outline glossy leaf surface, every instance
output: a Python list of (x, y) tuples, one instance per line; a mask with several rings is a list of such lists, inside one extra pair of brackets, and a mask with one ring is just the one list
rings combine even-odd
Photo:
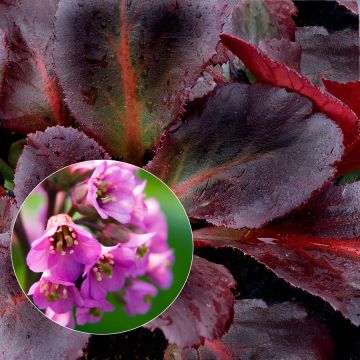
[(332, 119), (337, 122), (344, 132), (345, 145), (349, 145), (359, 134), (357, 121), (358, 122), (357, 116), (349, 108), (345, 106), (335, 98), (322, 91), (311, 83), (308, 79), (302, 76), (294, 70), (289, 68), (285, 65), (277, 62), (271, 59), (256, 47), (239, 38), (234, 37), (223, 33), (221, 37), (223, 44), (229, 48), (245, 65), (251, 72), (259, 82), (267, 83), (276, 86), (280, 86), (296, 92), (305, 96), (312, 100), (318, 110), (326, 114)]
[(56, 19), (57, 44), (55, 54), (58, 75), (66, 95), (66, 101), (84, 130), (98, 141), (111, 155), (123, 157), (127, 160), (137, 163), (141, 162), (144, 149), (152, 148), (158, 140), (164, 128), (181, 114), (191, 88), (213, 56), (224, 21), (223, 16), (226, 7), (223, 1), (210, 1), (190, 0), (182, 1), (158, 0), (149, 2), (138, 0), (134, 1), (96, 0), (62, 0), (59, 4)]
[(234, 246), (253, 257), (275, 272), (279, 276), (293, 285), (320, 297), (330, 303), (334, 309), (339, 311), (355, 325), (360, 325), (360, 240), (359, 212), (360, 182), (341, 186), (332, 186), (320, 194), (301, 210), (281, 220), (258, 230), (251, 231), (246, 229), (236, 230), (221, 228), (206, 228), (194, 232), (195, 243), (199, 246), (207, 245), (214, 246)]
[(3, 88), (0, 95), (0, 116), (2, 125), (23, 133), (44, 129), (48, 126), (56, 124), (69, 125), (70, 121), (62, 100), (62, 94), (55, 74), (52, 55), (54, 42), (53, 22), (58, 0), (15, 0), (10, 2), (6, 1), (0, 2), (0, 26), (6, 35), (9, 49), (9, 59), (4, 72)]
[(310, 360), (327, 360), (331, 358), (333, 346), (332, 341), (325, 327), (315, 320), (308, 318), (304, 309), (297, 305), (288, 303), (282, 303), (269, 306), (261, 300), (238, 300), (235, 305), (235, 317), (234, 324), (221, 340), (208, 341), (198, 349), (180, 349), (169, 346), (165, 355), (165, 360), (175, 359), (190, 360), (210, 359), (215, 360), (250, 360), (254, 359), (261, 360), (305, 359)]
[(215, 264), (196, 256), (195, 256), (190, 274), (186, 284), (180, 295), (167, 311), (151, 322), (148, 327), (153, 328), (157, 327), (161, 329), (170, 343), (174, 343), (182, 347), (187, 347), (198, 346), (208, 339), (212, 340), (221, 337), (229, 328), (233, 320), (233, 312), (234, 298), (230, 289), (235, 286), (235, 282), (232, 276), (224, 266)]
[(301, 204), (311, 196), (312, 192), (322, 187), (335, 174), (334, 162), (340, 159), (342, 152), (342, 135), (340, 129), (323, 114), (313, 112), (312, 103), (304, 97), (286, 90), (265, 85), (228, 84), (219, 87), (206, 98), (202, 104), (188, 112), (183, 121), (173, 127), (159, 148), (153, 161), (149, 164), (148, 169), (167, 183), (180, 198), (191, 217), (204, 219), (213, 224), (235, 228), (248, 227), (255, 228), (287, 213)]

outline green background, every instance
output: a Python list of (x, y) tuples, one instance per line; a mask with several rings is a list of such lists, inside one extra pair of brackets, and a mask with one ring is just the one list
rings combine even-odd
[[(136, 173), (139, 177), (146, 180), (145, 198), (156, 198), (159, 202), (162, 210), (166, 216), (168, 224), (168, 241), (170, 248), (175, 252), (175, 262), (173, 266), (173, 273), (174, 277), (172, 285), (168, 290), (163, 290), (159, 289), (158, 295), (153, 299), (151, 308), (149, 312), (143, 315), (139, 315), (131, 316), (127, 315), (115, 298), (113, 294), (109, 293), (107, 299), (115, 306), (115, 312), (104, 313), (103, 318), (100, 322), (93, 324), (88, 324), (81, 326), (75, 326), (76, 330), (97, 334), (106, 334), (122, 332), (130, 330), (140, 326), (150, 321), (159, 315), (174, 301), (186, 282), (191, 267), (193, 252), (193, 245), (191, 227), (186, 213), (180, 202), (167, 185), (153, 175), (141, 169)], [(14, 242), (12, 244), (12, 255), (13, 263), (16, 275), (20, 284), (23, 289), (28, 289), (26, 282), (26, 271), (31, 271), (26, 268), (25, 256)], [(36, 211), (43, 205), (41, 198), (38, 194), (30, 194), (23, 205), (20, 211), (24, 222), (26, 222), (26, 214)]]

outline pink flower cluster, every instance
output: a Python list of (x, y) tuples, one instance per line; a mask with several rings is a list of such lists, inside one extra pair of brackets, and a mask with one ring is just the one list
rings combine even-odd
[[(104, 312), (114, 311), (114, 305), (107, 300), (108, 292), (115, 292), (128, 315), (145, 314), (151, 309), (152, 299), (158, 294), (158, 288), (167, 289), (172, 285), (172, 266), (174, 262), (174, 255), (167, 242), (167, 222), (156, 199), (144, 199), (145, 182), (136, 177), (136, 168), (126, 164), (109, 161), (94, 162), (90, 169), (82, 169), (90, 173), (82, 182), (73, 187), (71, 198), (75, 209), (81, 214), (90, 215), (92, 224), (96, 224), (96, 231), (92, 231), (91, 225), (86, 227), (66, 213), (57, 214), (48, 219), (47, 226), (41, 237), (31, 243), (31, 248), (26, 259), (28, 267), (34, 272), (42, 272), (41, 279), (32, 285), (28, 293), (39, 308), (44, 309), (48, 317), (64, 326), (75, 327), (74, 312), (77, 325), (99, 322)], [(104, 245), (105, 240), (112, 240), (113, 246)]]

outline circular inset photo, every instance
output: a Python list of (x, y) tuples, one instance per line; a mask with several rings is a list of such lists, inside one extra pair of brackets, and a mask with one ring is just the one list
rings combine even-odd
[(21, 207), (14, 226), (11, 248), (14, 271), (21, 287), (33, 304), (50, 319), (65, 327), (92, 334), (109, 334), (127, 331), (146, 324), (166, 310), (180, 293), (187, 279), (191, 267), (193, 252), (192, 232), (186, 212), (172, 191), (160, 180), (148, 172), (129, 164), (116, 161), (101, 160), (78, 163), (59, 170), (47, 178), (30, 193)]

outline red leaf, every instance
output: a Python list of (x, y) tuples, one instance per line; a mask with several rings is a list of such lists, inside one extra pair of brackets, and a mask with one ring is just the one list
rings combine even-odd
[(116, 0), (67, 1), (61, 0), (56, 17), (56, 25), (58, 42), (55, 54), (58, 73), (66, 95), (68, 104), (85, 131), (93, 136), (114, 156), (122, 156), (129, 161), (140, 163), (145, 149), (150, 148), (157, 142), (165, 127), (180, 115), (189, 94), (189, 90), (194, 84), (214, 55), (224, 20), (225, 4), (221, 1), (214, 0), (208, 1), (195, 0), (175, 1), (168, 0), (120, 2)]
[[(198, 350), (190, 349), (182, 350), (169, 346), (163, 359), (168, 360), (175, 358), (181, 360), (203, 359), (222, 360), (233, 360), (237, 359), (246, 360), (292, 359), (325, 360), (332, 358), (333, 348), (333, 342), (325, 327), (315, 320), (308, 318), (304, 308), (290, 303), (284, 303), (268, 306), (261, 300), (242, 300), (235, 303), (235, 317), (234, 324), (221, 340), (207, 341)], [(179, 355), (172, 358), (173, 354)]]
[(54, 71), (52, 53), (54, 36), (53, 29), (53, 20), (58, 0), (17, 0), (10, 2), (0, 2), (0, 25), (6, 34), (9, 48), (9, 61), (6, 67), (4, 78), (4, 84), (0, 98), (0, 116), (3, 125), (24, 133), (44, 129), (49, 125), (60, 124), (66, 125), (70, 123), (65, 113), (65, 108), (62, 102), (62, 96)]
[(60, 326), (50, 321), (36, 309), (24, 295), (20, 288), (13, 272), (9, 248), (10, 238), (10, 226), (13, 220), (17, 210), (13, 202), (8, 197), (0, 197), (0, 255), (0, 359), (28, 359), (45, 360), (49, 359), (60, 360), (65, 358), (70, 360), (79, 358), (82, 354), (82, 349), (87, 343), (89, 336), (84, 334), (76, 333)]
[(300, 44), (302, 49), (301, 64), (301, 73), (312, 81), (312, 83), (318, 86), (322, 86), (321, 78), (325, 78), (345, 82), (359, 79), (359, 32), (349, 30), (337, 31), (329, 34), (325, 28), (313, 26), (311, 27), (298, 27), (296, 34), (296, 41)]
[(14, 181), (15, 185), (15, 193), (18, 204), (21, 204), (25, 198), (36, 185), (49, 175), (58, 170), (71, 164), (87, 160), (106, 159), (110, 158), (108, 154), (92, 139), (89, 138), (80, 131), (72, 128), (66, 128), (59, 126), (49, 128), (44, 132), (38, 132), (28, 135), (27, 142), (17, 164)]
[(339, 101), (326, 93), (323, 92), (312, 84), (307, 78), (303, 77), (294, 70), (287, 67), (285, 65), (272, 60), (267, 56), (259, 51), (259, 49), (243, 40), (223, 33), (221, 37), (223, 44), (231, 50), (245, 65), (253, 74), (258, 81), (278, 86), (284, 87), (290, 90), (295, 91), (311, 99), (315, 104), (318, 110), (326, 114), (332, 119), (337, 122), (344, 132), (345, 141), (345, 145), (350, 144), (358, 134), (357, 119), (356, 115)]
[(233, 246), (252, 256), (272, 270), (279, 276), (293, 285), (320, 297), (330, 303), (334, 309), (339, 311), (355, 325), (360, 325), (360, 291), (359, 287), (360, 279), (360, 228), (359, 224), (360, 216), (360, 182), (343, 186), (332, 186), (322, 193), (302, 210), (277, 222), (258, 230), (233, 230), (221, 228), (211, 228), (195, 231), (194, 238), (197, 245), (228, 246)]
[(232, 276), (224, 266), (215, 264), (194, 255), (194, 259), (190, 275), (186, 284), (180, 295), (167, 311), (151, 322), (148, 327), (153, 328), (157, 327), (161, 329), (170, 343), (174, 343), (182, 347), (198, 346), (203, 343), (206, 339), (213, 340), (222, 336), (229, 328), (233, 320), (233, 310), (234, 298), (230, 288), (235, 287), (235, 282)]
[[(357, 115), (360, 119), (360, 81), (351, 82), (345, 83), (341, 83), (334, 81), (323, 79), (324, 84), (327, 91), (349, 106)], [(360, 141), (359, 136), (348, 150), (346, 154), (343, 159), (339, 165), (338, 169), (339, 175), (343, 175), (352, 171), (360, 169)]]
[(154, 158), (147, 168), (166, 182), (180, 198), (191, 217), (205, 219), (215, 225), (224, 225), (231, 228), (258, 227), (275, 218), (282, 216), (306, 201), (314, 191), (322, 187), (335, 173), (332, 164), (342, 156), (342, 135), (339, 128), (323, 114), (312, 114), (312, 104), (307, 98), (282, 89), (260, 84), (250, 85), (234, 83), (220, 86), (204, 100), (202, 104), (189, 111), (182, 122), (173, 127), (157, 151)]

